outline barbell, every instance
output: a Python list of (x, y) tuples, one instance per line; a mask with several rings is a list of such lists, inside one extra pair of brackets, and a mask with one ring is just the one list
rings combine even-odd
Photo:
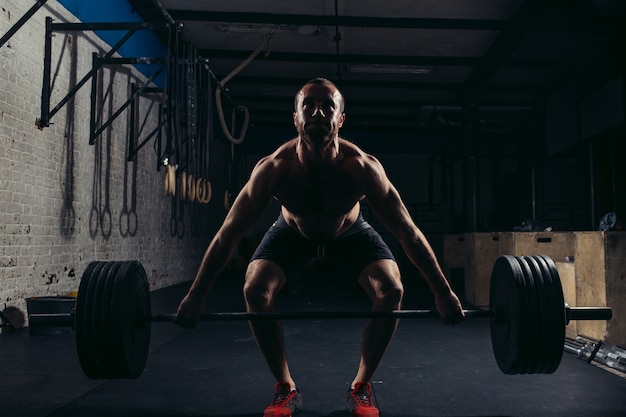
[[(467, 317), (489, 318), (492, 348), (499, 369), (506, 374), (550, 374), (557, 369), (561, 361), (565, 338), (565, 326), (572, 320), (609, 320), (612, 316), (611, 307), (570, 307), (565, 303), (559, 275), (554, 262), (547, 256), (517, 256), (503, 255), (496, 260), (491, 276), (489, 309), (464, 310)], [(124, 378), (138, 378), (143, 371), (148, 357), (152, 322), (175, 321), (176, 314), (152, 314), (149, 287), (145, 270), (138, 261), (111, 262), (93, 261), (86, 267), (81, 279), (75, 309), (72, 313), (30, 314), (29, 321), (31, 326), (73, 326), (79, 362), (86, 376), (93, 379)], [(394, 310), (390, 311), (335, 311), (255, 313), (241, 312), (206, 313), (201, 316), (200, 321), (249, 320), (329, 319), (376, 318), (434, 318), (439, 316), (436, 310)]]

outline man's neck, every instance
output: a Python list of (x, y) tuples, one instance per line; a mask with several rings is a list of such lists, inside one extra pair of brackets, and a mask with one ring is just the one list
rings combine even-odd
[(296, 149), (297, 155), (300, 162), (305, 165), (330, 165), (334, 163), (339, 155), (339, 139), (336, 137), (330, 141), (318, 145), (305, 140), (299, 137)]

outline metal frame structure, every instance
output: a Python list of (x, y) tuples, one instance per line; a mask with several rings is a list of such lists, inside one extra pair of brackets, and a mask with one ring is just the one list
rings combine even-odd
[(39, 0), (9, 29), (0, 39), (0, 48), (31, 18), (48, 0)]
[[(136, 132), (134, 128), (138, 110), (137, 99), (143, 94), (160, 94), (164, 93), (164, 90), (159, 88), (141, 86), (131, 82), (131, 97), (135, 96), (137, 97), (130, 102), (130, 126), (131, 126), (128, 144), (128, 152), (127, 161), (132, 161), (135, 157), (140, 149), (147, 144), (150, 139), (157, 135), (157, 154), (161, 155), (161, 139), (162, 128), (167, 124), (167, 120), (163, 118), (163, 104), (159, 103), (158, 114), (158, 121), (157, 125), (140, 143), (135, 146), (139, 139), (136, 136)], [(157, 160), (157, 169), (158, 171), (162, 163)]]
[[(165, 31), (171, 31), (171, 25), (164, 23), (146, 23), (142, 22), (120, 23), (53, 23), (52, 17), (46, 17), (43, 80), (41, 102), (41, 115), (35, 124), (41, 129), (50, 126), (52, 118), (90, 79), (92, 83), (91, 98), (89, 143), (93, 145), (101, 133), (112, 124), (114, 120), (144, 92), (163, 93), (164, 89), (156, 89), (150, 86), (154, 80), (165, 68), (167, 60), (161, 57), (144, 57), (114, 58), (113, 56), (138, 30)], [(52, 55), (52, 38), (56, 32), (97, 31), (118, 31), (127, 30), (126, 34), (108, 51), (102, 57), (97, 53), (92, 53), (92, 67), (60, 101), (51, 110), (51, 77)], [(159, 65), (156, 71), (143, 83), (134, 88), (130, 96), (100, 127), (96, 127), (97, 72), (106, 65), (123, 65), (127, 64), (136, 64)], [(157, 132), (153, 132), (148, 138), (143, 140), (137, 147), (129, 150), (129, 158), (134, 157), (139, 150)], [(160, 120), (158, 129), (166, 123)], [(134, 143), (136, 139), (133, 134), (133, 140), (129, 143)]]

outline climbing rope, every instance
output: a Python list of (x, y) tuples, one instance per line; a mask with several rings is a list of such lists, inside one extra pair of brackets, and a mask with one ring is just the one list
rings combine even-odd
[(228, 75), (220, 81), (216, 90), (215, 96), (218, 114), (222, 129), (228, 140), (235, 144), (239, 144), (244, 141), (249, 121), (249, 110), (244, 106), (238, 106), (233, 110), (233, 114), (237, 111), (242, 111), (244, 115), (244, 119), (240, 134), (238, 138), (231, 134), (226, 124), (221, 101), (221, 92), (227, 82), (229, 81), (251, 62), (261, 51), (269, 49), (269, 45), (273, 36), (273, 31), (264, 36), (261, 42), (255, 51)]

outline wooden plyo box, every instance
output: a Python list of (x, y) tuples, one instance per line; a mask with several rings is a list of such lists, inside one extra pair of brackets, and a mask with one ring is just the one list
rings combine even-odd
[(459, 297), (465, 297), (465, 238), (464, 234), (450, 234), (448, 235), (443, 235), (442, 246), (443, 250), (442, 255), (442, 267), (444, 274)]
[(578, 334), (596, 340), (622, 347), (626, 347), (626, 232), (597, 232), (575, 232), (575, 270), (576, 300), (568, 301), (571, 306), (611, 306), (613, 313), (613, 318), (609, 321), (581, 321), (575, 324)]
[(574, 232), (504, 232), (501, 240), (503, 243), (501, 250), (503, 254), (508, 254), (518, 256), (546, 255), (556, 262), (565, 262), (567, 257), (574, 257)]
[(465, 235), (466, 248), (465, 267), (465, 285), (467, 301), (477, 306), (485, 307), (489, 305), (489, 288), (492, 270), (497, 258), (503, 255), (547, 255), (556, 261), (565, 261), (566, 257), (574, 257), (574, 237), (573, 232), (494, 232), (492, 233), (469, 233)]
[[(566, 303), (571, 306), (576, 306), (577, 295), (576, 294), (576, 285), (575, 266), (573, 262), (555, 262), (560, 278), (563, 289), (564, 298)], [(578, 321), (571, 321), (566, 327), (566, 337), (574, 338), (580, 334), (578, 331)]]
[(453, 268), (465, 268), (465, 254), (466, 250), (465, 239), (465, 235), (460, 234), (443, 235), (443, 251), (442, 264), (443, 271), (446, 277), (451, 277)]
[(465, 235), (466, 250), (465, 255), (465, 295), (468, 302), (479, 307), (489, 307), (489, 287), (491, 274), (495, 261), (500, 255), (499, 233), (469, 233)]

